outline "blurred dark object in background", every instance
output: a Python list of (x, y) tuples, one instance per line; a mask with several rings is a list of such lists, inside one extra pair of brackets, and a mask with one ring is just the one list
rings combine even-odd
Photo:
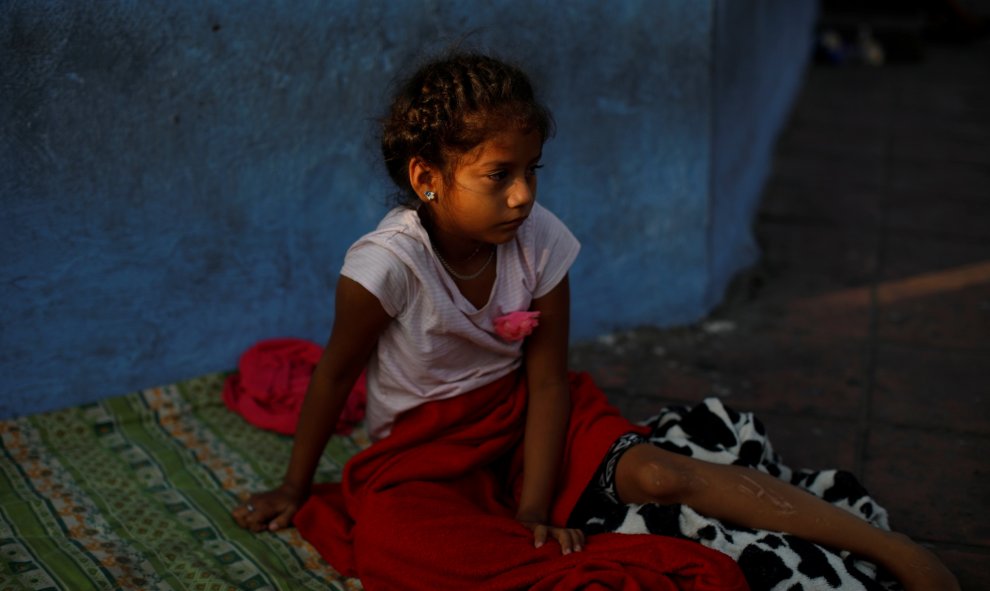
[(987, 34), (990, 29), (990, 21), (986, 16), (978, 14), (958, 0), (824, 0), (818, 26), (815, 56), (816, 62), (839, 65), (852, 64), (875, 66), (889, 64), (918, 62), (924, 59), (925, 42), (954, 43), (968, 43)]

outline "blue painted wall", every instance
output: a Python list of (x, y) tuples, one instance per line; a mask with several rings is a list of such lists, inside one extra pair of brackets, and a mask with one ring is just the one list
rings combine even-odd
[(717, 305), (734, 274), (754, 262), (759, 254), (751, 229), (763, 186), (770, 169), (773, 144), (799, 88), (810, 51), (810, 37), (818, 7), (817, 2), (790, 2), (783, 0), (752, 2), (723, 0), (717, 3), (714, 22), (713, 123), (711, 162), (709, 254), (710, 258), (709, 286), (705, 303), (710, 307)]
[(717, 302), (728, 279), (755, 257), (748, 229), (774, 135), (785, 114), (809, 46), (813, 0), (628, 0), (612, 4), (593, 1), (370, 2), (355, 0), (305, 4), (271, 0), (247, 3), (174, 1), (153, 3), (8, 0), (0, 5), (0, 406), (1, 417), (65, 406), (235, 366), (239, 353), (258, 339), (289, 335), (324, 341), (332, 324), (332, 289), (346, 246), (378, 222), (391, 189), (378, 161), (374, 120), (385, 109), (388, 82), (422, 57), (466, 38), (470, 45), (520, 61), (537, 79), (558, 120), (558, 137), (547, 146), (540, 198), (569, 224), (586, 246), (573, 272), (575, 339), (639, 324), (669, 325), (697, 320)]

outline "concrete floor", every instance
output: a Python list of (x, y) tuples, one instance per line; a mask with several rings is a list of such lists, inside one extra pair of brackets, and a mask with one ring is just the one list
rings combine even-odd
[(722, 307), (698, 325), (670, 329), (644, 328), (613, 335), (573, 348), (572, 368), (588, 370), (630, 418), (646, 418), (668, 402), (693, 402), (715, 394), (737, 409), (757, 411), (785, 462), (794, 467), (851, 469), (890, 512), (893, 527), (934, 548), (959, 578), (964, 590), (990, 589), (990, 238), (990, 38), (967, 46), (929, 45), (922, 63), (880, 67), (813, 67), (780, 142), (755, 229), (765, 255), (758, 265), (738, 278)]

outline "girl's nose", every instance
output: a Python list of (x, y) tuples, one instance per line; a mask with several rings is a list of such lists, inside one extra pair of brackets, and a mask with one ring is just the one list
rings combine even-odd
[(514, 183), (510, 190), (508, 196), (508, 206), (511, 208), (516, 208), (528, 205), (535, 199), (535, 183), (531, 184), (527, 179), (522, 179)]

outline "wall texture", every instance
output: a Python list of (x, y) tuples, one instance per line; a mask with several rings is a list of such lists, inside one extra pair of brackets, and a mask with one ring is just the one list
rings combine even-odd
[(810, 51), (810, 37), (818, 6), (817, 2), (797, 2), (777, 1), (743, 2), (724, 0), (717, 3), (713, 24), (714, 66), (712, 83), (713, 103), (710, 199), (709, 264), (709, 283), (705, 303), (709, 307), (717, 304), (735, 273), (754, 262), (759, 254), (751, 230), (761, 191), (770, 168), (772, 147), (797, 92)]
[(749, 227), (773, 140), (800, 76), (809, 44), (814, 0), (656, 0), (529, 2), (518, 0), (301, 3), (273, 0), (246, 3), (181, 1), (144, 3), (7, 0), (0, 10), (0, 417), (71, 405), (236, 365), (237, 355), (258, 339), (289, 335), (325, 341), (331, 327), (333, 287), (345, 249), (382, 216), (391, 189), (377, 158), (374, 120), (385, 107), (389, 82), (423, 57), (460, 42), (519, 61), (534, 75), (558, 120), (558, 136), (547, 145), (540, 197), (585, 243), (572, 275), (574, 334), (579, 339), (638, 324), (675, 324), (696, 320), (717, 303), (730, 276), (755, 258)]

